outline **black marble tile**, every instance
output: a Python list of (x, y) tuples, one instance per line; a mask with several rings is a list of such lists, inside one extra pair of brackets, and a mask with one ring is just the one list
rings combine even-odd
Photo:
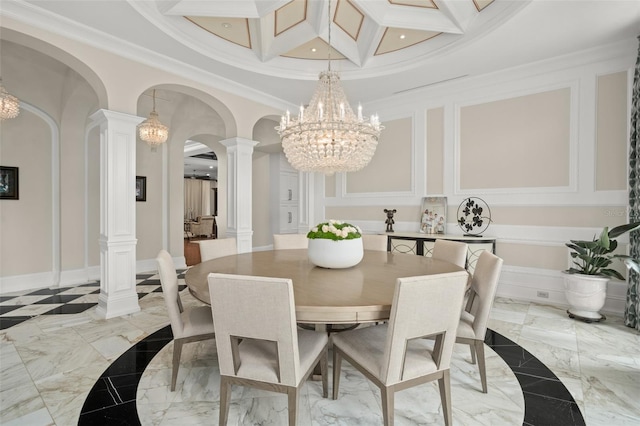
[(79, 287), (99, 287), (99, 282), (90, 282), (92, 283), (88, 283), (80, 285)]
[[(68, 303), (85, 295), (81, 294), (72, 294), (68, 295), (56, 294), (49, 297), (33, 303), (36, 304), (55, 304)], [(62, 289), (65, 290), (67, 289)]]
[(136, 277), (137, 280), (146, 280), (156, 275), (157, 274), (137, 274)]
[(81, 414), (78, 421), (78, 426), (99, 426), (103, 425), (114, 426), (137, 426), (141, 425), (137, 414), (136, 401), (132, 401), (130, 402), (114, 406)]
[(34, 295), (55, 295), (59, 293), (68, 289), (69, 288), (55, 288), (53, 289), (49, 288), (44, 288), (46, 289), (41, 289), (25, 294), (29, 296)]
[(27, 305), (6, 305), (4, 306), (0, 306), (0, 315), (7, 313), (25, 306)]
[(68, 304), (62, 305), (55, 308), (42, 314), (43, 315), (66, 314), (75, 314), (83, 312), (93, 307), (97, 306), (97, 303), (70, 303)]
[(550, 397), (524, 392), (525, 408), (525, 420), (523, 424), (535, 426), (585, 426), (586, 424), (582, 415), (576, 403), (564, 400), (560, 400)]
[(33, 317), (29, 316), (9, 316), (7, 317), (0, 317), (0, 330), (4, 330), (9, 328), (15, 325), (17, 325)]
[(6, 301), (11, 300), (19, 296), (0, 296), (0, 303)]
[(161, 285), (161, 283), (159, 279), (144, 279), (146, 280), (137, 283), (137, 285)]
[(519, 382), (523, 392), (533, 394), (540, 395), (565, 401), (574, 402), (574, 399), (562, 382), (558, 379), (553, 379), (545, 378), (518, 373), (515, 373), (516, 377)]

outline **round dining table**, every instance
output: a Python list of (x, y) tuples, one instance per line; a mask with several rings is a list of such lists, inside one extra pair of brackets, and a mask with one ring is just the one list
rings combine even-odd
[(316, 266), (309, 261), (306, 248), (298, 250), (277, 250), (252, 252), (228, 256), (205, 261), (188, 269), (185, 275), (185, 282), (193, 296), (207, 304), (211, 304), (208, 285), (208, 274), (215, 273), (270, 277), (291, 279), (293, 283), (297, 322), (312, 324), (346, 324), (381, 321), (389, 318), (397, 278), (455, 272), (465, 269), (451, 263), (417, 255), (365, 250), (362, 261), (354, 267), (342, 269), (329, 269)]

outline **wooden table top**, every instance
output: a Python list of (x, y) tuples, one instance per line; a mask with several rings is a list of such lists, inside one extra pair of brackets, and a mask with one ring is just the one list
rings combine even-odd
[(195, 265), (188, 270), (185, 276), (185, 281), (191, 292), (200, 301), (209, 304), (210, 300), (207, 277), (212, 272), (231, 274), (285, 278), (289, 278), (293, 281), (296, 310), (296, 321), (303, 323), (328, 323), (332, 324), (369, 322), (388, 319), (397, 278), (453, 272), (464, 270), (451, 263), (411, 254), (402, 254), (365, 250), (363, 260), (355, 267), (344, 269), (327, 269), (318, 267), (309, 262), (306, 250), (302, 250), (286, 250), (260, 251), (218, 258)]

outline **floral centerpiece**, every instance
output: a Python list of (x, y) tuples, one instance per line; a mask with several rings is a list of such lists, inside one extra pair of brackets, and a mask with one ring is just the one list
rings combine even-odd
[(313, 239), (328, 239), (336, 241), (353, 239), (357, 238), (361, 238), (361, 229), (357, 226), (352, 225), (348, 223), (337, 220), (329, 220), (328, 222), (320, 223), (309, 231), (306, 238)]
[(356, 265), (362, 260), (363, 256), (362, 233), (360, 228), (351, 224), (337, 220), (329, 220), (328, 222), (320, 223), (309, 231), (307, 235), (309, 242), (308, 255), (311, 262), (319, 267), (336, 269), (352, 267)]

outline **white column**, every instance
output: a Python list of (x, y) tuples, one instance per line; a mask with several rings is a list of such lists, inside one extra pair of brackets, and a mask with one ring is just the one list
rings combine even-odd
[(100, 126), (100, 235), (99, 239), (101, 279), (97, 313), (107, 319), (140, 311), (136, 289), (136, 214), (135, 187), (136, 165), (136, 126), (144, 118), (102, 109), (96, 112), (90, 118)]
[(252, 160), (253, 148), (259, 142), (236, 137), (219, 142), (227, 148), (227, 236), (237, 238), (237, 247), (238, 253), (252, 252)]

